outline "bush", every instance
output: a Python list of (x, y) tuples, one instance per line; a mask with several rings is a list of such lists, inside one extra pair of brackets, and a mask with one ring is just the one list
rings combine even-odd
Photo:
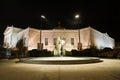
[(72, 50), (71, 51), (72, 55), (70, 56), (80, 56), (79, 51), (78, 51), (74, 49)]
[(115, 48), (112, 52), (113, 54), (113, 58), (120, 58), (120, 49), (118, 48), (116, 50)]
[(99, 50), (95, 48), (87, 48), (89, 49), (80, 50), (82, 51), (72, 50), (71, 52), (73, 57), (74, 56), (98, 56)]
[(28, 51), (29, 56), (32, 57), (46, 57), (53, 56), (52, 53), (52, 52), (46, 50), (48, 49), (40, 50), (34, 49), (30, 51)]
[(0, 59), (5, 58), (6, 58), (6, 48), (3, 48), (1, 45), (0, 48)]
[(28, 55), (31, 57), (38, 57), (38, 53), (39, 53), (37, 49), (33, 49), (33, 50), (28, 51)]
[(105, 48), (101, 51), (105, 52), (112, 51), (114, 50), (108, 47)]
[(72, 52), (70, 51), (66, 51), (65, 57), (66, 56), (72, 56)]
[(45, 50), (40, 50), (39, 52), (39, 56), (44, 57), (46, 57), (53, 56), (52, 52), (48, 51), (46, 50), (48, 49), (43, 49)]

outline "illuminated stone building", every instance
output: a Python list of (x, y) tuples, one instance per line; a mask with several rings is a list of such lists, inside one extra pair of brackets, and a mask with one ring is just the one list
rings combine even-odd
[(48, 30), (41, 30), (29, 27), (25, 29), (21, 29), (13, 26), (7, 26), (6, 30), (4, 32), (4, 45), (5, 47), (14, 48), (16, 47), (16, 44), (18, 40), (23, 39), (24, 42), (24, 46), (27, 47), (28, 50), (36, 49), (40, 48), (39, 49), (43, 48), (41, 49), (46, 49), (52, 51), (55, 49), (55, 46), (57, 38), (59, 38), (64, 41), (64, 43), (63, 48), (68, 51), (71, 51), (73, 49), (79, 50), (86, 49), (91, 47), (95, 47), (99, 49), (102, 49), (106, 47), (114, 48), (115, 46), (115, 40), (112, 38), (106, 33), (102, 33), (96, 30), (91, 27), (88, 27), (80, 29), (72, 29), (74, 30), (69, 29), (59, 28)]

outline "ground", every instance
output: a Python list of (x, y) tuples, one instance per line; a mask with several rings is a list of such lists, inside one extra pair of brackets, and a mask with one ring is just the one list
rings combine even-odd
[(103, 62), (87, 64), (77, 64), (61, 65), (60, 64), (58, 65), (36, 64), (32, 64), (22, 63), (16, 62), (19, 60), (17, 59), (13, 59), (9, 60), (5, 59), (4, 60), (0, 60), (0, 80), (120, 80), (120, 59), (100, 59), (104, 61)]

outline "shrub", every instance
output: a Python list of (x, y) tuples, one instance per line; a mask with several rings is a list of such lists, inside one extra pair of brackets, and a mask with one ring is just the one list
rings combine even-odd
[(73, 57), (74, 56), (98, 56), (99, 50), (95, 48), (87, 48), (89, 49), (80, 50), (82, 51), (72, 50), (71, 52)]
[(6, 58), (6, 48), (3, 48), (1, 45), (0, 48), (0, 60), (2, 58)]
[(72, 55), (70, 56), (79, 56), (79, 51), (78, 51), (74, 49), (72, 50), (71, 51)]
[(105, 48), (101, 51), (105, 52), (112, 51), (114, 50), (108, 47)]
[(66, 51), (65, 57), (66, 56), (72, 56), (72, 52), (70, 51)]
[(30, 51), (28, 51), (29, 56), (32, 57), (46, 57), (53, 56), (51, 51), (47, 51), (47, 49), (41, 50), (34, 49)]

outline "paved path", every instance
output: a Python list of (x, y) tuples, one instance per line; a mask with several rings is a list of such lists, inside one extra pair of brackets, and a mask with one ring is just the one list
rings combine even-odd
[(37, 64), (32, 64), (20, 63), (16, 63), (17, 59), (12, 59), (14, 60), (0, 60), (0, 80), (120, 80), (120, 59), (101, 59), (104, 61), (99, 63), (85, 64), (77, 64), (71, 65), (73, 64), (67, 65), (53, 65)]

